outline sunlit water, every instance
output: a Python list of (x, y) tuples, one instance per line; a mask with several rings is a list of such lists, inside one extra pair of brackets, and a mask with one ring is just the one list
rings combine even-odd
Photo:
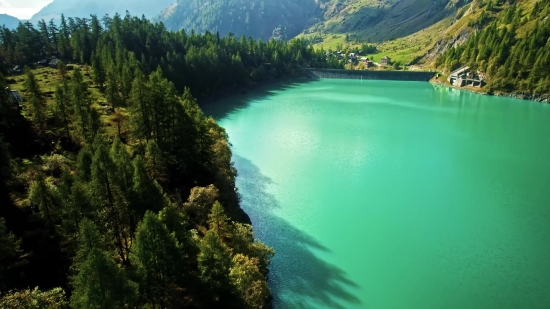
[(528, 101), (488, 97), (416, 82), (321, 80), (265, 89), (225, 100), (209, 106), (205, 111), (216, 117), (229, 134), (235, 165), (239, 173), (237, 184), (245, 211), (250, 215), (258, 237), (277, 251), (271, 264), (270, 281), (275, 309), (298, 308), (356, 308), (391, 309), (428, 308), (461, 309), (550, 308), (550, 106)]

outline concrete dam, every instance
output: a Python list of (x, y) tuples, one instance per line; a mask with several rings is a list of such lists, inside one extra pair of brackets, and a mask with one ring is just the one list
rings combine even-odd
[(404, 71), (382, 71), (360, 70), (350, 70), (328, 69), (305, 69), (312, 77), (323, 78), (350, 79), (379, 80), (417, 81), (428, 81), (435, 76), (436, 72), (426, 72)]

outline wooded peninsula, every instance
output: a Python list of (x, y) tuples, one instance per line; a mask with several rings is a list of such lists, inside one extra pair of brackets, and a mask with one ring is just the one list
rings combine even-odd
[(248, 216), (241, 210), (235, 186), (236, 169), (232, 165), (227, 133), (212, 118), (204, 115), (195, 98), (209, 97), (229, 89), (300, 74), (303, 67), (341, 68), (341, 63), (326, 59), (323, 51), (316, 51), (302, 40), (265, 42), (241, 37), (166, 31), (163, 25), (127, 14), (126, 16), (79, 18), (62, 18), (60, 25), (40, 21), (36, 27), (27, 21), (14, 29), (0, 28), (0, 243), (0, 308), (262, 308), (271, 299), (267, 283), (268, 265), (275, 251), (255, 239)]

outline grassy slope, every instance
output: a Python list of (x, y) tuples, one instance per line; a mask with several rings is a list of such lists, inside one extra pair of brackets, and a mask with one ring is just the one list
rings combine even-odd
[(403, 37), (430, 26), (451, 15), (468, 0), (331, 0), (320, 6), (324, 13), (323, 18), (316, 24), (303, 32), (303, 34), (350, 34), (362, 41), (382, 42)]
[[(474, 1), (457, 10), (455, 15), (447, 17), (436, 23), (426, 28), (412, 34), (392, 40), (389, 40), (382, 43), (374, 43), (380, 51), (376, 54), (369, 56), (378, 62), (385, 55), (390, 56), (392, 60), (404, 64), (408, 63), (415, 59), (426, 55), (438, 42), (451, 43), (463, 33), (476, 31), (469, 26), (469, 22), (478, 20), (481, 13), (484, 8), (479, 6), (479, 1)], [(331, 49), (335, 50), (338, 45), (354, 47), (370, 40), (363, 40), (367, 33), (375, 31), (377, 28), (364, 30), (339, 34), (322, 32), (323, 42), (315, 43), (314, 46), (318, 48)], [(520, 0), (518, 2), (524, 11), (524, 16), (529, 14), (537, 0)], [(528, 22), (518, 29), (518, 37), (523, 37), (530, 30), (534, 27), (534, 22)], [(423, 67), (428, 68), (432, 67), (435, 55), (424, 57), (420, 61)], [(495, 8), (487, 13), (490, 18), (496, 18), (507, 4)], [(355, 44), (353, 40), (350, 42), (346, 42), (346, 33), (352, 37), (357, 36), (361, 43)], [(312, 38), (321, 34), (321, 32), (312, 32), (314, 33), (303, 34), (299, 37)], [(391, 19), (383, 21), (382, 25), (391, 25)]]
[[(373, 55), (367, 55), (377, 63), (384, 55), (392, 58), (392, 61), (396, 61), (402, 64), (406, 64), (418, 57), (423, 56), (440, 36), (452, 23), (452, 17), (448, 17), (429, 27), (420, 31), (407, 36), (381, 43), (375, 43), (379, 52)], [(317, 49), (322, 47), (326, 50), (331, 49), (335, 50), (338, 45), (353, 47), (357, 47), (364, 43), (345, 42), (345, 34), (324, 34), (324, 42), (313, 44)], [(300, 35), (299, 37), (312, 38), (316, 34)]]
[[(55, 101), (54, 95), (56, 86), (61, 82), (61, 76), (58, 74), (56, 69), (45, 67), (41, 67), (33, 70), (44, 98), (47, 106), (50, 111), (53, 110)], [(106, 104), (107, 100), (104, 95), (100, 92), (98, 88), (94, 86), (91, 76), (92, 72), (90, 66), (80, 66), (86, 82), (90, 84), (89, 91), (90, 89), (93, 104), (91, 105), (97, 109), (101, 109), (102, 105)], [(108, 115), (103, 112), (101, 117), (108, 135), (113, 136), (117, 134), (117, 126), (112, 115)], [(26, 92), (24, 85), (26, 78), (25, 74), (9, 77), (16, 80), (16, 84), (11, 84), (10, 87), (13, 90), (18, 90), (25, 99)], [(26, 116), (25, 111), (28, 110), (27, 106), (28, 102), (23, 103), (24, 108), (22, 114)], [(126, 113), (126, 111), (123, 107), (120, 112)], [(69, 70), (68, 74), (69, 76), (73, 73)]]
[[(54, 68), (42, 67), (33, 70), (47, 107), (47, 115), (53, 116), (55, 100), (54, 95), (56, 86), (61, 82), (61, 77)], [(107, 136), (116, 136), (118, 133), (117, 125), (114, 121), (114, 114), (107, 114), (101, 110), (102, 104), (106, 104), (107, 101), (103, 94), (94, 86), (91, 77), (91, 68), (87, 66), (80, 66), (86, 82), (90, 83), (90, 89), (93, 103), (92, 106), (100, 111), (101, 119), (104, 125), (104, 129)], [(22, 180), (26, 179), (28, 174), (32, 174), (35, 169), (41, 167), (51, 154), (45, 153), (31, 158), (16, 158), (14, 161), (15, 174)], [(25, 74), (21, 74), (14, 76), (9, 76), (8, 79), (14, 79), (17, 83), (9, 85), (11, 89), (19, 91), (23, 98), (27, 97), (24, 85), (26, 78)], [(28, 206), (28, 194), (18, 194), (14, 192), (12, 197), (16, 205), (20, 207)], [(21, 104), (24, 108), (21, 112), (24, 117), (29, 118), (30, 116), (26, 113), (29, 109), (29, 102), (26, 101)], [(56, 132), (46, 132), (51, 136), (64, 136), (63, 130), (57, 127)], [(74, 162), (75, 154), (65, 150), (62, 155)], [(127, 123), (123, 123), (121, 133), (124, 134), (128, 131)], [(128, 115), (126, 109), (122, 108), (118, 111), (124, 115)], [(68, 75), (73, 74), (69, 70)], [(52, 180), (48, 178), (48, 181)]]

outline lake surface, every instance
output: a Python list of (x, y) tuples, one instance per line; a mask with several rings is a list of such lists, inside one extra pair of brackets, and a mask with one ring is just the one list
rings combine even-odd
[(354, 308), (393, 309), (428, 308), (463, 309), (550, 308), (550, 106), (534, 102), (483, 96), (418, 82), (361, 81), (328, 79), (259, 90), (219, 102), (206, 108), (228, 132), (238, 173), (237, 185), (242, 198), (242, 206), (252, 219), (255, 231), (260, 240), (275, 248), (277, 255), (272, 261), (270, 280), (275, 309), (298, 308)]

